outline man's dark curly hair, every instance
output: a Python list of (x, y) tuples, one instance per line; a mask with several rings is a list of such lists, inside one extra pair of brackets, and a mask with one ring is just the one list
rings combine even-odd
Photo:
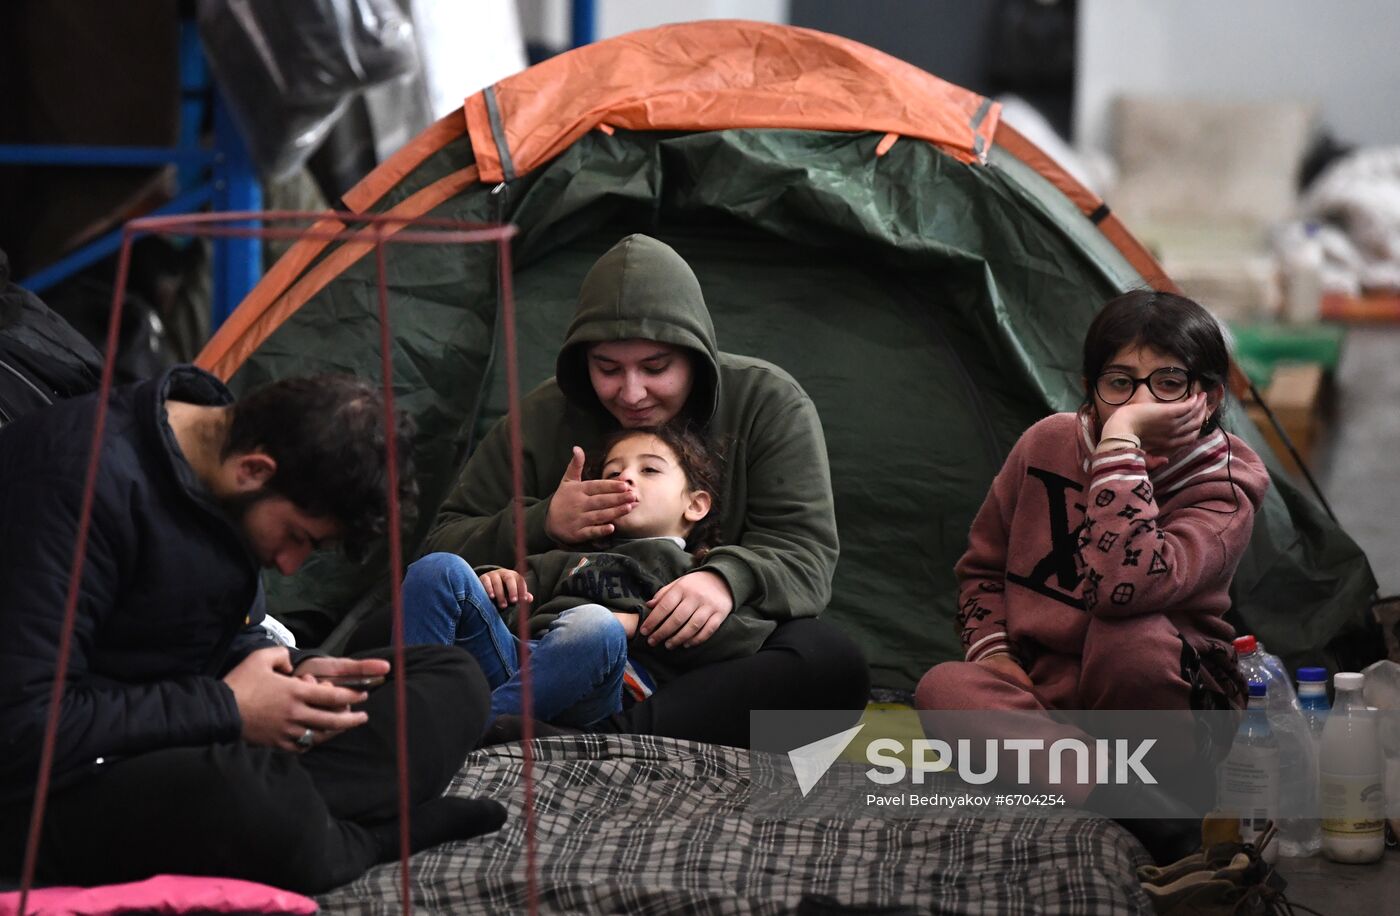
[[(334, 519), (340, 526), (342, 547), (349, 558), (358, 562), (387, 530), (387, 477), (383, 390), (347, 375), (325, 374), (280, 380), (254, 390), (231, 406), (232, 418), (222, 458), (261, 451), (276, 461), (276, 470), (265, 489), (283, 497), (311, 516)], [(416, 509), (417, 489), (412, 461), (413, 421), (400, 410), (396, 419), (400, 507), (404, 526), (410, 525)]]
[(706, 516), (694, 524), (687, 538), (687, 549), (701, 557), (710, 549), (719, 545), (720, 489), (722, 481), (723, 457), (706, 436), (692, 424), (682, 420), (676, 420), (661, 426), (619, 429), (609, 436), (597, 454), (596, 465), (591, 469), (590, 478), (599, 478), (607, 455), (617, 444), (634, 436), (653, 436), (667, 446), (677, 458), (689, 488), (708, 492), (711, 497), (711, 506)]

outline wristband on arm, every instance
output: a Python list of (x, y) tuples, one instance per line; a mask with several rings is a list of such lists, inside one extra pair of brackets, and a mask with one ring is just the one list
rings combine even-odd
[(1136, 449), (1141, 449), (1141, 441), (1139, 437), (1129, 434), (1116, 434), (1100, 438), (1097, 448), (1101, 448), (1106, 442), (1118, 442), (1123, 444), (1123, 446), (1115, 446), (1115, 448), (1124, 446)]

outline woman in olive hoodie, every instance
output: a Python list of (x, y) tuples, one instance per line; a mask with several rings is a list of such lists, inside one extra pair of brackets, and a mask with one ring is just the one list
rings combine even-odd
[[(671, 247), (642, 234), (621, 240), (592, 267), (582, 285), (577, 311), (557, 360), (556, 375), (522, 399), (526, 549), (530, 554), (584, 544), (612, 533), (612, 523), (632, 508), (624, 486), (615, 481), (581, 480), (584, 461), (618, 427), (658, 426), (680, 415), (701, 424), (724, 457), (719, 543), (698, 568), (657, 592), (641, 630), (651, 644), (666, 647), (696, 646), (708, 639), (735, 607), (745, 606), (780, 624), (755, 655), (693, 670), (610, 722), (614, 729), (746, 746), (749, 709), (860, 709), (867, 699), (868, 673), (859, 648), (838, 630), (815, 619), (829, 599), (838, 545), (825, 443), (815, 407), (793, 377), (767, 361), (719, 352), (711, 319), (693, 270)], [(503, 419), (478, 446), (439, 515), (423, 551), (452, 551), (474, 564), (515, 564), (509, 431)]]

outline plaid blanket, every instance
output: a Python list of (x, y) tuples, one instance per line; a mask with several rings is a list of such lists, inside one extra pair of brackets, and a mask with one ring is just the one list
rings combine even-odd
[[(844, 818), (775, 820), (756, 817), (747, 810), (751, 753), (730, 748), (643, 736), (585, 735), (537, 740), (533, 772), (540, 913), (765, 914), (796, 913), (805, 899), (826, 896), (858, 913), (893, 904), (934, 913), (1114, 914), (1152, 911), (1133, 874), (1146, 855), (1123, 829), (1103, 819)], [(412, 859), (414, 913), (520, 913), (527, 912), (521, 747), (508, 744), (476, 752), (467, 761), (448, 793), (502, 799), (511, 816), (497, 834), (427, 850)], [(358, 880), (318, 900), (327, 914), (395, 914), (401, 911), (398, 864), (378, 867)]]

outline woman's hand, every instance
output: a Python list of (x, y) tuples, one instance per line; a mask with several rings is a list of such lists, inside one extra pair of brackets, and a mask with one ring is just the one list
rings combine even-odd
[(574, 446), (570, 463), (551, 499), (545, 522), (545, 532), (555, 542), (564, 545), (577, 545), (611, 535), (614, 529), (613, 522), (630, 512), (637, 502), (626, 484), (618, 480), (581, 480), (586, 455), (580, 447)]
[(647, 604), (651, 611), (642, 623), (641, 632), (652, 646), (664, 642), (667, 649), (700, 645), (709, 639), (733, 610), (734, 600), (727, 584), (720, 575), (702, 569), (677, 578), (659, 590)]
[(1104, 424), (1100, 437), (1101, 441), (1116, 435), (1126, 434), (1135, 436), (1141, 440), (1143, 450), (1153, 456), (1164, 458), (1197, 440), (1209, 414), (1208, 395), (1201, 391), (1188, 398), (1172, 403), (1131, 403), (1118, 407)]
[(523, 599), (533, 601), (533, 596), (528, 590), (525, 578), (513, 569), (498, 568), (481, 574), (479, 578), (488, 596), (502, 609), (517, 603)]

